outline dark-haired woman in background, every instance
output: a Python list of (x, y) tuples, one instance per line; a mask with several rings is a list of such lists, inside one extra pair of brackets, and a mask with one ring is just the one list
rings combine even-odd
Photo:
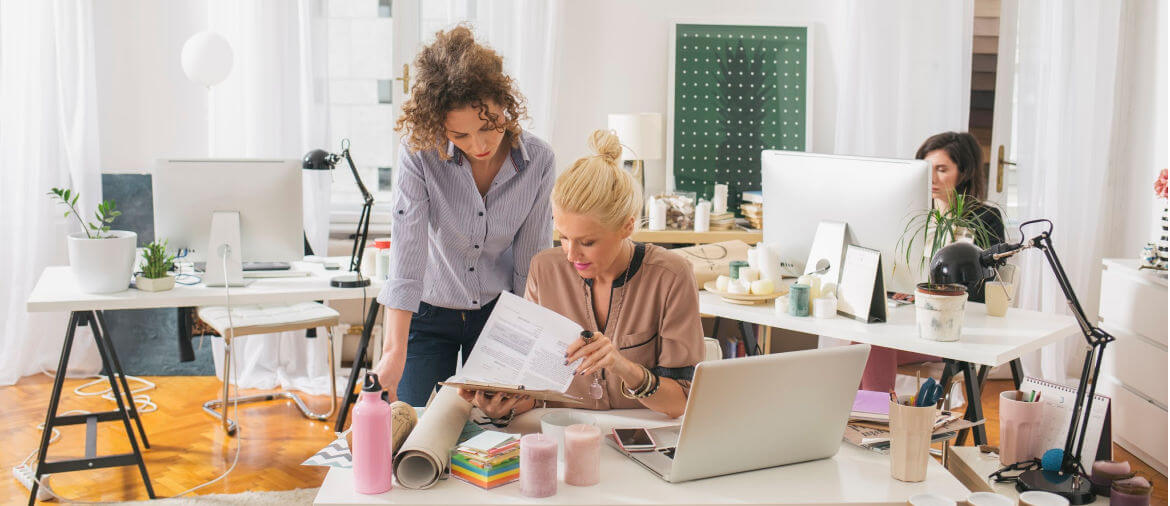
[[(997, 208), (985, 202), (987, 190), (987, 175), (983, 165), (981, 146), (971, 133), (944, 132), (930, 137), (917, 150), (915, 158), (926, 160), (932, 169), (931, 190), (935, 208), (945, 212), (955, 205), (954, 198), (958, 195), (964, 196), (964, 205), (971, 209), (964, 214), (977, 223), (983, 233), (974, 233), (976, 245), (985, 248), (1004, 241), (1005, 235), (1002, 215)], [(898, 366), (928, 361), (938, 361), (937, 357), (874, 346), (871, 350), (862, 379), (861, 389), (865, 390), (886, 392), (894, 388)], [(969, 301), (984, 303), (984, 292), (980, 287), (969, 295)]]

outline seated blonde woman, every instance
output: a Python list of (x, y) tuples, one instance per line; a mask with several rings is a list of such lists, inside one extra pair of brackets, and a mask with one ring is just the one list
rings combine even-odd
[[(631, 175), (618, 166), (621, 147), (615, 134), (600, 130), (593, 133), (589, 143), (595, 154), (578, 160), (557, 178), (551, 195), (554, 225), (560, 236), (560, 247), (539, 252), (531, 262), (525, 297), (570, 318), (593, 335), (576, 340), (567, 350), (566, 363), (580, 362), (568, 393), (583, 399), (587, 409), (647, 408), (675, 418), (684, 413), (694, 368), (704, 355), (703, 338), (695, 279), (688, 261), (657, 246), (632, 242), (631, 238), (642, 202), (641, 190)], [(535, 408), (538, 402), (526, 396), (486, 396), (483, 392), (461, 391), (462, 397), (478, 407), (498, 425), (506, 424), (513, 416)]]

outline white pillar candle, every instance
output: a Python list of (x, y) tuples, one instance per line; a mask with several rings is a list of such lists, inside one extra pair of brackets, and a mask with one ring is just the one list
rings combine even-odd
[(739, 279), (743, 280), (749, 283), (756, 281), (760, 279), (760, 270), (755, 268), (747, 267), (749, 268), (740, 268), (740, 274)]
[(826, 319), (835, 317), (837, 312), (837, 301), (835, 297), (831, 295), (815, 299), (813, 303), (813, 307), (814, 317), (820, 319)]
[(666, 226), (666, 216), (667, 206), (665, 202), (659, 199), (654, 199), (651, 205), (650, 220), (650, 230), (665, 230)]
[(709, 231), (711, 203), (703, 201), (697, 204), (695, 208), (694, 231), (697, 232), (705, 232)]
[(712, 202), (712, 209), (715, 214), (722, 214), (727, 212), (728, 192), (728, 186), (725, 184), (715, 184)]
[(589, 486), (596, 485), (600, 480), (600, 456), (601, 434), (599, 429), (594, 425), (576, 424), (565, 428), (565, 468), (564, 479), (566, 484), (576, 486)]
[(818, 275), (812, 274), (806, 274), (798, 278), (798, 283), (808, 285), (810, 288), (810, 299), (813, 300), (820, 298), (822, 296), (821, 289), (821, 279)]

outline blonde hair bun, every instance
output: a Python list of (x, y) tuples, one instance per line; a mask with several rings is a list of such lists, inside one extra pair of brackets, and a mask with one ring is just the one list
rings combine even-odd
[(591, 135), (589, 141), (589, 146), (596, 156), (601, 157), (606, 163), (615, 164), (621, 158), (622, 148), (619, 138), (613, 131), (607, 130), (595, 130)]
[(596, 217), (603, 225), (618, 229), (639, 215), (642, 203), (642, 189), (630, 173), (618, 166), (622, 151), (620, 140), (613, 131), (597, 130), (590, 135), (588, 144), (594, 155), (578, 159), (557, 178), (551, 196), (554, 207), (562, 211), (585, 214)]

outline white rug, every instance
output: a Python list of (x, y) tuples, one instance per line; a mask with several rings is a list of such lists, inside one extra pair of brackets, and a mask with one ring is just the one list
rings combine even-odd
[(318, 488), (271, 492), (247, 492), (236, 494), (220, 494), (198, 495), (176, 498), (159, 499), (151, 501), (144, 501), (109, 503), (104, 504), (110, 504), (142, 506), (231, 505), (272, 506), (308, 505), (312, 503), (319, 489)]

